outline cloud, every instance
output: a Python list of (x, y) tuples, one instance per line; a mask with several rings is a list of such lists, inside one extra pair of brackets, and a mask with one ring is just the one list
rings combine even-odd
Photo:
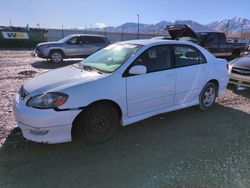
[(107, 26), (103, 23), (96, 23), (96, 25), (100, 28), (105, 28)]

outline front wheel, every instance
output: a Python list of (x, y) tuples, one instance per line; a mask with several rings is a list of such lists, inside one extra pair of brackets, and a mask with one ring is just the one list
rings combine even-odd
[(50, 59), (52, 63), (61, 63), (63, 60), (63, 56), (62, 52), (61, 52), (57, 50), (53, 51), (50, 53)]
[(77, 127), (77, 133), (78, 137), (80, 136), (84, 136), (88, 143), (95, 144), (99, 144), (104, 142), (110, 139), (114, 134), (119, 124), (119, 116), (117, 110), (111, 105), (105, 103), (103, 104), (96, 104), (92, 106), (90, 106), (82, 116), (79, 121)]
[(211, 82), (210, 82), (205, 85), (205, 86), (202, 90), (199, 97), (199, 105), (202, 110), (205, 110), (209, 108), (214, 104), (217, 94), (217, 88), (215, 84)]

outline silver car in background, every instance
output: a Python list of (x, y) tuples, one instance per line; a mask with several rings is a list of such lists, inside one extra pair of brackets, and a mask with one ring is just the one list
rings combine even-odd
[(55, 63), (59, 63), (63, 61), (63, 59), (70, 58), (79, 58), (86, 57), (105, 47), (109, 45), (110, 43), (106, 36), (97, 35), (81, 34), (74, 34), (72, 35), (66, 36), (66, 37), (56, 42), (49, 42), (39, 43), (36, 48), (32, 55), (35, 56), (46, 59), (50, 59), (51, 62)]
[(239, 86), (248, 87), (250, 88), (250, 55), (235, 59), (229, 62), (228, 66), (229, 68), (229, 74), (230, 78), (229, 83), (232, 84)]

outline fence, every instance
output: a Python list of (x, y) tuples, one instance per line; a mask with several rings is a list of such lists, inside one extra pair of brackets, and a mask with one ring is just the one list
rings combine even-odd
[[(58, 29), (48, 29), (48, 41), (56, 41), (68, 35), (75, 34), (92, 34), (103, 35), (107, 36), (110, 41), (113, 42), (120, 41), (137, 39), (138, 37), (137, 33), (122, 33), (115, 32), (95, 31), (83, 30), (65, 29), (64, 30)], [(157, 35), (152, 34), (148, 34), (140, 33), (139, 36), (140, 39), (148, 39), (153, 37)]]

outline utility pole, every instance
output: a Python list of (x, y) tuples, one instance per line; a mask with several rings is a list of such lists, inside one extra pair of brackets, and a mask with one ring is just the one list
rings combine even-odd
[(62, 26), (62, 38), (64, 38), (64, 32), (63, 23)]
[(106, 28), (107, 29), (108, 28), (104, 27), (104, 34), (106, 37), (107, 34)]
[(241, 26), (241, 39), (243, 42), (243, 29), (244, 23), (242, 23)]
[(138, 40), (140, 38), (139, 35), (139, 23), (140, 19), (139, 21), (140, 16), (141, 15), (137, 14), (138, 20), (138, 22), (137, 35)]
[(124, 33), (123, 29), (123, 25), (121, 26), (121, 30), (122, 42), (124, 39), (124, 34), (123, 31)]
[(230, 23), (229, 19), (227, 24), (226, 31), (226, 39), (228, 37), (229, 25), (229, 21)]

